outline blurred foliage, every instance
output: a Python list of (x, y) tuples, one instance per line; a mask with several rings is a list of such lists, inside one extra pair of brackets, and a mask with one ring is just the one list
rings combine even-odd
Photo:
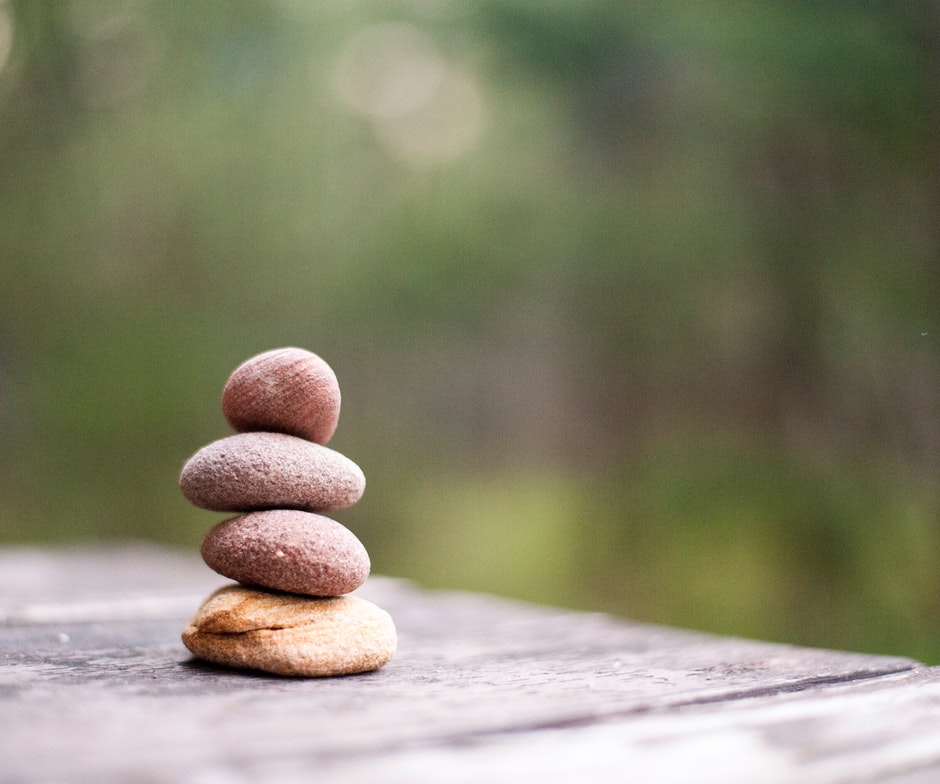
[(283, 344), (308, 347), (332, 363), (344, 391), (343, 416), (332, 445), (362, 465), (370, 485), (361, 503), (335, 515), (368, 546), (376, 571), (411, 577), (426, 585), (478, 589), (720, 632), (940, 660), (940, 323), (940, 9), (935, 3), (667, 1), (659, 4), (516, 0), (377, 2), (279, 0), (169, 4), (140, 0), (0, 1), (0, 536), (5, 543), (143, 537), (194, 549), (216, 516), (188, 507), (175, 486), (180, 464), (198, 447), (229, 432), (218, 407), (227, 373), (251, 354)]

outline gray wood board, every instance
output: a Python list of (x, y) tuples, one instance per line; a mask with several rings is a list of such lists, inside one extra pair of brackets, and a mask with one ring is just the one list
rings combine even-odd
[(473, 594), (424, 591), (405, 581), (374, 577), (358, 592), (391, 612), (401, 639), (395, 659), (376, 674), (306, 681), (232, 671), (192, 661), (178, 634), (205, 594), (226, 582), (194, 556), (138, 544), (64, 551), (11, 549), (0, 554), (0, 782), (109, 781), (167, 782), (318, 781), (507, 781), (535, 773), (542, 781), (569, 781), (589, 772), (601, 780), (620, 780), (629, 770), (648, 780), (719, 781), (857, 781), (940, 774), (940, 674), (908, 659), (826, 651), (700, 634)]

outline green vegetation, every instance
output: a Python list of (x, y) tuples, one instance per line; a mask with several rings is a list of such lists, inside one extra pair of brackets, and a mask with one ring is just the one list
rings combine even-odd
[(184, 5), (135, 0), (53, 3), (0, 1), (0, 543), (86, 541), (134, 536), (194, 549), (215, 517), (188, 506), (175, 485), (180, 466), (196, 448), (229, 432), (218, 409), (222, 383), (239, 361), (276, 345), (299, 345), (321, 354), (336, 369), (345, 397), (334, 446), (361, 464), (370, 484), (362, 502), (335, 517), (361, 535), (378, 570), (435, 586), (485, 590), (663, 623), (814, 645), (903, 654), (940, 663), (940, 470), (940, 15), (935, 4), (670, 1), (651, 7), (610, 2), (483, 0), (474, 3), (202, 2)]

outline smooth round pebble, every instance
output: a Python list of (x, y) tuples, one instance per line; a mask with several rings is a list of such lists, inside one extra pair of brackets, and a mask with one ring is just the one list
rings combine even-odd
[(353, 591), (364, 583), (370, 571), (370, 561), (367, 551), (358, 538), (346, 527), (326, 517), (304, 511), (277, 509), (250, 513), (223, 521), (211, 529), (203, 541), (201, 551), (205, 563), (217, 572), (241, 583), (310, 596), (338, 596)]
[(252, 432), (233, 435), (213, 442), (197, 451), (184, 465), (179, 480), (180, 488), (187, 499), (198, 507), (214, 511), (228, 511), (237, 512), (276, 508), (302, 509), (314, 512), (346, 508), (360, 499), (365, 489), (365, 478), (360, 468), (345, 456), (327, 447), (291, 435), (267, 432)]
[(315, 677), (351, 674), (378, 669), (391, 659), (397, 647), (396, 629), (388, 613), (368, 601), (352, 596), (313, 598), (264, 591), (238, 586), (228, 586), (215, 592), (204, 602), (182, 634), (183, 643), (198, 658), (225, 666), (260, 670), (278, 675)]
[(222, 394), (222, 411), (230, 424), (237, 432), (274, 431), (287, 433), (325, 445), (335, 432), (338, 423), (341, 401), (339, 385), (333, 370), (322, 358), (304, 349), (289, 347), (264, 352), (245, 361), (229, 377)]

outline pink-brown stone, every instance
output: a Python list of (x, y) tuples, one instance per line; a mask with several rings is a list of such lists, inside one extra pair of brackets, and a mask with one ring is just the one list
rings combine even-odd
[(295, 510), (276, 509), (251, 513), (223, 521), (211, 529), (203, 541), (201, 551), (206, 564), (215, 571), (241, 583), (312, 596), (336, 596), (352, 592), (367, 579), (370, 568), (370, 561), (366, 549), (351, 531), (337, 522), (317, 514)]
[(222, 410), (229, 423), (237, 432), (274, 431), (290, 434), (321, 444), (326, 444), (334, 434), (338, 423), (341, 401), (339, 385), (333, 370), (321, 357), (303, 349), (288, 347), (268, 351), (246, 360), (229, 377), (222, 394)]

